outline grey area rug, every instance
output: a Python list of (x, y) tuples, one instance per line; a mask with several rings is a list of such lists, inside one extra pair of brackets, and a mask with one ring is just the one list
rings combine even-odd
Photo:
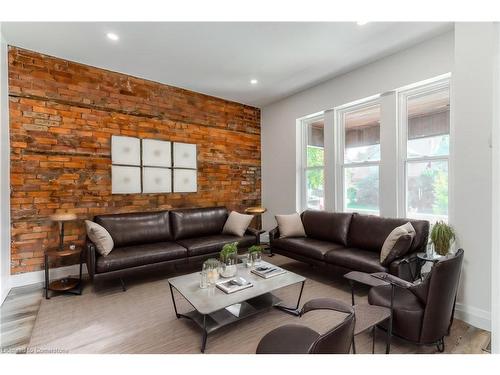
[[(110, 282), (97, 288), (87, 283), (81, 296), (60, 295), (42, 301), (33, 331), (29, 347), (39, 352), (62, 353), (200, 353), (201, 332), (191, 321), (175, 317), (167, 279), (175, 275), (196, 271), (187, 269), (182, 272), (174, 271), (158, 275), (127, 280), (128, 291), (123, 292), (118, 282)], [(343, 314), (326, 311), (313, 311), (301, 318), (292, 316), (276, 309), (272, 309), (223, 328), (208, 337), (206, 353), (255, 353), (258, 342), (269, 331), (284, 324), (303, 324), (323, 333), (343, 319)], [(346, 280), (331, 275), (302, 263), (279, 256), (265, 259), (307, 277), (301, 303), (313, 298), (322, 297), (338, 298), (350, 303), (350, 288)], [(391, 353), (436, 353), (435, 346), (417, 346), (394, 338)], [(450, 336), (446, 338), (447, 352), (452, 352), (469, 326), (456, 319)], [(301, 285), (296, 285), (279, 290), (276, 294), (291, 306), (295, 305)], [(368, 332), (355, 337), (357, 353), (371, 353), (372, 334)], [(377, 330), (376, 353), (385, 353), (385, 332)], [(359, 287), (356, 291), (356, 303), (366, 302), (367, 288)], [(191, 307), (180, 295), (176, 294), (179, 312), (189, 311)]]

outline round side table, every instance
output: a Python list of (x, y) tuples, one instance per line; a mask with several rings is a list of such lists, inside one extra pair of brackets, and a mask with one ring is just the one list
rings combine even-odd
[[(47, 250), (44, 257), (45, 273), (45, 298), (50, 300), (49, 291), (81, 295), (82, 291), (82, 275), (83, 255), (84, 253), (82, 249), (70, 249), (58, 250), (55, 249), (51, 250)], [(49, 268), (51, 259), (60, 259), (79, 255), (79, 278), (72, 277), (68, 277), (50, 282)]]
[(418, 270), (419, 278), (422, 280), (425, 275), (421, 273), (422, 268), (426, 262), (430, 262), (433, 264), (437, 263), (442, 257), (442, 256), (437, 255), (431, 256), (427, 253), (425, 252), (421, 252), (416, 254), (419, 263), (418, 266)]
[(250, 214), (256, 216), (256, 222), (257, 228), (259, 231), (262, 227), (262, 216), (267, 210), (266, 208), (258, 206), (254, 207), (249, 207), (245, 209), (245, 213), (248, 214)]

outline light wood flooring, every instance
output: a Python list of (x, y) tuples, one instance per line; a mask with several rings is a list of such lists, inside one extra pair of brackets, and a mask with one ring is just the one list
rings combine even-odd
[[(9, 294), (0, 309), (0, 345), (2, 353), (24, 353), (28, 350), (34, 326), (43, 296), (42, 290), (43, 284), (37, 284), (24, 287), (14, 288)], [(446, 353), (464, 354), (471, 353), (475, 354), (488, 352), (490, 340), (490, 333), (472, 326), (460, 320), (454, 320), (453, 333), (446, 341)], [(310, 273), (306, 266), (281, 256), (265, 259), (275, 263), (290, 266), (294, 272), (301, 272)], [(421, 351), (417, 346), (408, 352), (417, 353), (429, 353), (428, 349)], [(85, 289), (86, 293), (97, 294), (87, 282)], [(148, 278), (132, 282), (139, 285), (151, 282)], [(320, 275), (315, 281), (322, 282), (328, 282), (324, 275)], [(61, 298), (82, 298), (74, 296), (61, 296)], [(370, 336), (360, 340), (369, 342)], [(361, 295), (365, 295), (367, 291), (362, 291)], [(383, 336), (379, 332), (378, 336)], [(116, 287), (111, 285), (112, 289)], [(395, 344), (397, 345), (397, 338)]]

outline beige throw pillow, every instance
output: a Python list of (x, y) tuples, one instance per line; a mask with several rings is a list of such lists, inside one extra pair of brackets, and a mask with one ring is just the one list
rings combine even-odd
[(232, 234), (237, 236), (242, 237), (249, 226), (254, 216), (252, 215), (241, 214), (237, 212), (232, 211), (227, 219), (222, 232), (225, 234)]
[(110, 234), (105, 228), (98, 224), (89, 220), (85, 220), (85, 223), (88, 237), (96, 246), (97, 250), (102, 256), (106, 256), (113, 250), (114, 246), (114, 242)]
[[(397, 227), (393, 229), (384, 242), (381, 250), (380, 257), (380, 262), (383, 264), (393, 249), (398, 251), (399, 254), (404, 250), (408, 250), (411, 245), (411, 242), (416, 233), (412, 225), (409, 222), (405, 224)], [(394, 248), (399, 239), (404, 236), (410, 236), (410, 240), (408, 244), (408, 248), (406, 249)], [(403, 242), (408, 242), (407, 240)]]
[(276, 215), (275, 217), (278, 224), (280, 234), (280, 238), (287, 237), (305, 237), (306, 235), (302, 221), (300, 215), (297, 213), (287, 215)]

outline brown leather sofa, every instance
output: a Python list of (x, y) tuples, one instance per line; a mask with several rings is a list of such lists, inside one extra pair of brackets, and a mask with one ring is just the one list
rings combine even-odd
[[(417, 220), (389, 218), (353, 213), (340, 213), (308, 210), (301, 213), (301, 217), (307, 237), (293, 238), (280, 238), (278, 227), (270, 231), (270, 241), (271, 251), (288, 257), (314, 265), (327, 267), (335, 272), (342, 274), (355, 270), (368, 273), (379, 272), (387, 272), (406, 280), (413, 280), (417, 275), (417, 268), (416, 253), (425, 251), (429, 233), (429, 222), (421, 220)], [(383, 266), (380, 262), (380, 251), (385, 240), (394, 228), (410, 221), (416, 232), (410, 249), (403, 257), (395, 259), (389, 266)]]
[(184, 209), (168, 211), (114, 214), (95, 216), (94, 221), (105, 228), (110, 234), (114, 242), (114, 250), (104, 258), (96, 250), (95, 245), (87, 237), (87, 268), (91, 279), (96, 281), (104, 279), (117, 278), (122, 278), (140, 271), (148, 271), (166, 268), (175, 264), (198, 263), (210, 257), (217, 257), (223, 245), (233, 242), (238, 242), (241, 249), (259, 243), (260, 232), (252, 228), (248, 228), (247, 232), (241, 237), (221, 233), (228, 216), (228, 210), (224, 207)]

